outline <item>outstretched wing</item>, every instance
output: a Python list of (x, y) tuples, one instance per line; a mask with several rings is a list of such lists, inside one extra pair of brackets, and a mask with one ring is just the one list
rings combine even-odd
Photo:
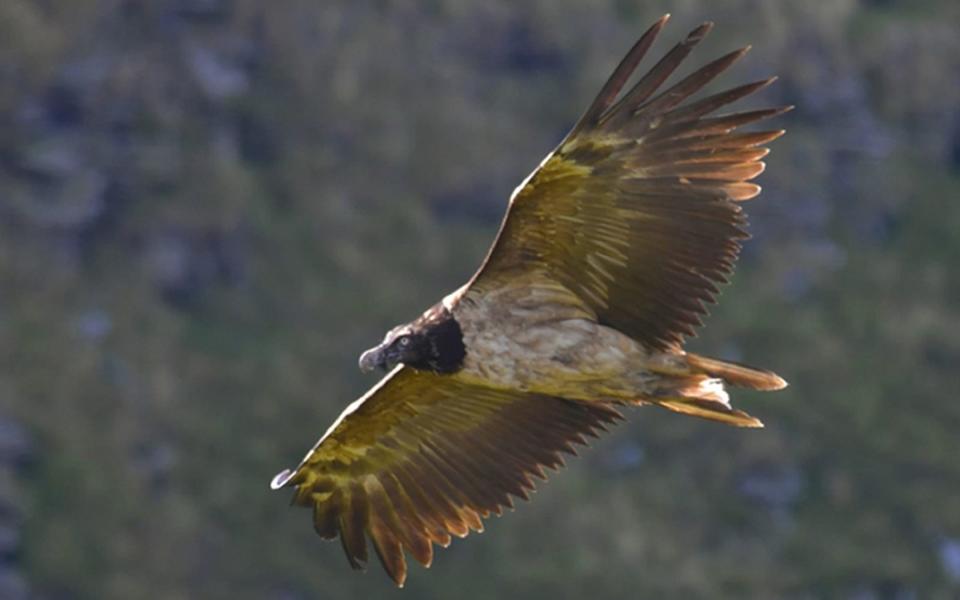
[(531, 475), (544, 479), (543, 467), (556, 468), (564, 464), (559, 452), (574, 454), (574, 444), (581, 444), (622, 417), (614, 408), (544, 396), (478, 388), (457, 381), (455, 377), (423, 372), (400, 366), (361, 398), (349, 406), (294, 471), (284, 471), (275, 478), (272, 487), (296, 486), (294, 503), (313, 507), (315, 530), (327, 540), (339, 536), (348, 559), (353, 568), (364, 568), (368, 557), (366, 538), (370, 538), (385, 569), (397, 584), (402, 586), (406, 576), (405, 550), (426, 567), (432, 562), (432, 544), (449, 545), (452, 536), (465, 537), (470, 530), (483, 530), (481, 519), (512, 505), (511, 495), (525, 499), (534, 486)]
[(686, 100), (742, 56), (747, 48), (723, 56), (659, 93), (662, 84), (713, 26), (708, 23), (693, 30), (617, 101), (617, 96), (667, 20), (666, 15), (645, 33), (626, 56), (571, 133), (514, 194), (495, 243), (468, 289), (481, 293), (499, 288), (520, 277), (528, 285), (562, 283), (602, 322), (657, 350), (676, 348), (697, 324), (732, 269), (744, 237), (746, 220), (738, 203), (758, 195), (760, 187), (748, 182), (764, 170), (765, 144), (783, 134), (782, 130), (739, 133), (734, 129), (781, 113), (790, 107), (758, 110), (714, 116), (707, 115), (770, 84), (773, 79), (755, 82), (693, 101)]

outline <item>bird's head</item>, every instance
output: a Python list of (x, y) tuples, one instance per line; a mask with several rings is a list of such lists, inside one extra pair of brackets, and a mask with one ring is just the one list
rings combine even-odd
[(466, 352), (461, 328), (450, 312), (440, 304), (425, 312), (422, 316), (410, 323), (395, 327), (386, 334), (381, 344), (364, 352), (359, 359), (359, 368), (364, 371), (371, 371), (377, 369), (390, 370), (400, 362), (415, 369), (433, 371), (439, 373), (451, 373), (461, 369)]

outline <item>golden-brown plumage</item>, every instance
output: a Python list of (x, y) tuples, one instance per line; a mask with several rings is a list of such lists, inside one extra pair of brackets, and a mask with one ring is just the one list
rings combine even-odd
[(347, 408), (294, 472), (284, 471), (275, 478), (274, 487), (296, 485), (295, 503), (314, 507), (314, 525), (318, 535), (329, 540), (339, 536), (350, 564), (359, 569), (368, 561), (366, 536), (392, 579), (401, 586), (407, 573), (402, 548), (425, 566), (431, 565), (433, 543), (446, 547), (453, 536), (464, 537), (472, 530), (483, 531), (482, 519), (514, 506), (511, 496), (525, 499), (534, 487), (533, 478), (546, 479), (542, 467), (557, 468), (563, 465), (562, 453), (575, 454), (574, 444), (582, 444), (622, 418), (615, 407), (526, 393), (495, 390), (465, 384), (455, 378), (399, 366), (367, 394)]
[(667, 20), (665, 16), (642, 36), (565, 139), (514, 193), (496, 240), (475, 277), (417, 320), (388, 332), (383, 344), (360, 357), (363, 369), (402, 363), (362, 398), (350, 405), (293, 472), (287, 469), (274, 479), (273, 488), (296, 486), (294, 503), (314, 507), (314, 527), (323, 538), (340, 538), (351, 566), (362, 569), (368, 560), (367, 537), (388, 574), (401, 586), (406, 578), (405, 551), (429, 567), (433, 546), (482, 528), (482, 519), (512, 505), (512, 496), (525, 499), (543, 468), (561, 466), (561, 455), (621, 418), (618, 406), (651, 403), (681, 413), (746, 427), (762, 426), (757, 419), (731, 407), (723, 384), (762, 390), (780, 389), (787, 384), (774, 373), (684, 352), (681, 347), (729, 275), (746, 233), (740, 202), (756, 196), (761, 189), (749, 181), (762, 172), (766, 143), (782, 135), (782, 130), (741, 133), (736, 128), (776, 115), (787, 109), (765, 109), (708, 117), (714, 111), (770, 84), (771, 78), (692, 101), (687, 99), (743, 55), (746, 49), (727, 54), (662, 91), (660, 87), (712, 27), (709, 23), (696, 28), (618, 99), (619, 93)]
[(682, 106), (677, 106), (745, 54), (746, 49), (735, 51), (701, 68), (667, 90), (653, 96), (659, 86), (712, 28), (708, 23), (694, 30), (616, 103), (614, 97), (666, 21), (662, 19), (640, 39), (566, 139), (514, 195), (495, 244), (470, 287), (478, 292), (497, 288), (520, 273), (542, 268), (542, 279), (561, 282), (595, 312), (598, 321), (633, 337), (649, 348), (663, 350), (678, 348), (718, 293), (717, 284), (726, 282), (744, 238), (746, 221), (738, 202), (757, 196), (761, 188), (747, 181), (762, 172), (768, 150), (759, 146), (782, 135), (782, 130), (741, 134), (732, 132), (736, 127), (774, 116), (788, 109), (763, 109), (710, 118), (702, 117), (773, 82), (768, 79), (729, 90)]

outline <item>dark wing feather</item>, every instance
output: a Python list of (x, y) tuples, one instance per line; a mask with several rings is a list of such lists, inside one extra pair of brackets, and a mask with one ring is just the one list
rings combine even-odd
[(532, 477), (544, 478), (543, 467), (557, 468), (564, 464), (559, 452), (575, 453), (574, 448), (621, 418), (614, 408), (544, 396), (478, 388), (459, 382), (456, 378), (400, 367), (347, 409), (294, 471), (285, 471), (276, 477), (272, 487), (296, 486), (295, 503), (312, 507), (316, 532), (327, 540), (339, 536), (350, 565), (363, 569), (368, 559), (367, 537), (388, 574), (400, 586), (406, 578), (405, 550), (426, 567), (432, 562), (433, 544), (448, 545), (452, 536), (462, 537), (483, 527), (481, 519), (513, 506), (512, 496), (526, 499), (534, 486)]
[(748, 182), (763, 171), (764, 144), (782, 135), (782, 130), (740, 133), (735, 128), (777, 115), (788, 108), (763, 109), (717, 116), (707, 115), (772, 83), (773, 78), (744, 85), (693, 101), (687, 100), (746, 53), (746, 48), (725, 55), (657, 94), (662, 85), (711, 29), (710, 23), (696, 28), (616, 101), (618, 94), (666, 21), (666, 16), (647, 31), (626, 56), (569, 135), (514, 194), (497, 239), (469, 288), (476, 292), (496, 289), (520, 278), (525, 285), (562, 283), (597, 319), (658, 350), (676, 348), (695, 328), (732, 270), (745, 234), (746, 220), (738, 202), (758, 195), (760, 187)]

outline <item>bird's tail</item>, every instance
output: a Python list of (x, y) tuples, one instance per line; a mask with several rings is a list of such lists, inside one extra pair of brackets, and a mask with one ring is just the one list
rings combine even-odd
[(685, 374), (675, 372), (664, 378), (663, 387), (654, 395), (642, 399), (673, 411), (742, 427), (764, 427), (761, 421), (745, 412), (732, 407), (724, 384), (762, 391), (783, 389), (788, 383), (774, 373), (738, 364), (705, 357), (694, 354), (685, 354), (688, 370)]
[(686, 360), (692, 371), (696, 373), (702, 373), (722, 380), (731, 386), (763, 391), (771, 391), (783, 389), (787, 386), (787, 382), (773, 372), (755, 368), (732, 362), (709, 358), (691, 353), (686, 353)]
[(742, 427), (763, 427), (762, 421), (741, 410), (734, 409), (731, 405), (722, 380), (701, 374), (673, 378), (664, 384), (659, 393), (645, 399), (657, 405), (675, 412), (708, 419)]

